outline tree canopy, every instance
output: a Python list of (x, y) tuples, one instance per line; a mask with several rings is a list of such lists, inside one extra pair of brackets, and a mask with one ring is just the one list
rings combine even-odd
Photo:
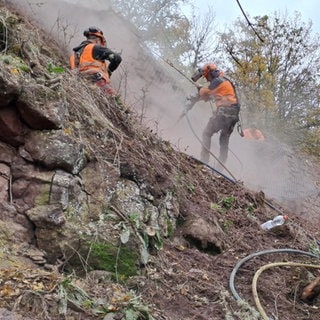
[(300, 129), (312, 126), (318, 121), (314, 119), (320, 116), (319, 108), (320, 98), (318, 94), (319, 84), (319, 70), (320, 55), (319, 36), (312, 33), (312, 26), (311, 22), (307, 24), (301, 21), (301, 16), (297, 11), (292, 18), (285, 14), (276, 13), (272, 16), (253, 17), (255, 29), (259, 34), (261, 39), (250, 29), (245, 21), (238, 19), (229, 31), (221, 34), (221, 41), (228, 55), (227, 61), (231, 67), (235, 79), (243, 97), (243, 103), (249, 114), (254, 118), (260, 117), (267, 121), (276, 118), (283, 122), (289, 123)]

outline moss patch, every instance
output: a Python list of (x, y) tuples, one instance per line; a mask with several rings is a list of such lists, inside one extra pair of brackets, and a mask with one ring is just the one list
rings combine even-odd
[(116, 274), (118, 279), (124, 280), (131, 276), (137, 275), (137, 266), (136, 264), (139, 256), (138, 253), (126, 247), (122, 246), (119, 248), (110, 243), (99, 243), (97, 242), (92, 244), (89, 262), (90, 267), (94, 270), (105, 270)]
[(50, 185), (45, 183), (40, 191), (40, 192), (35, 198), (34, 202), (36, 206), (44, 205), (48, 205), (50, 200)]

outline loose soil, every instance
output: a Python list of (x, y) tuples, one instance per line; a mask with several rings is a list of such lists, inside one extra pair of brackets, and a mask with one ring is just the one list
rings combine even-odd
[[(315, 289), (317, 293), (308, 300), (302, 301), (301, 294), (304, 288), (320, 274), (319, 258), (315, 258), (293, 252), (266, 253), (251, 259), (242, 264), (235, 274), (233, 285), (237, 298), (232, 293), (229, 282), (231, 275), (239, 261), (251, 254), (270, 250), (287, 248), (309, 252), (319, 255), (320, 248), (316, 240), (320, 238), (319, 229), (320, 225), (318, 215), (308, 216), (307, 220), (297, 216), (294, 212), (280, 206), (269, 199), (265, 199), (263, 193), (253, 193), (223, 177), (217, 175), (191, 159), (186, 167), (180, 169), (197, 178), (195, 190), (200, 186), (206, 191), (206, 197), (218, 198), (220, 203), (233, 197), (236, 199), (230, 208), (214, 214), (207, 209), (211, 205), (208, 199), (195, 193), (185, 194), (184, 212), (197, 212), (198, 217), (206, 221), (215, 220), (220, 224), (227, 238), (225, 247), (221, 252), (209, 243), (205, 243), (205, 229), (200, 230), (191, 240), (183, 225), (176, 230), (175, 237), (166, 241), (164, 248), (153, 257), (153, 262), (146, 267), (146, 278), (138, 288), (142, 296), (159, 310), (159, 319), (208, 319), (212, 320), (231, 319), (261, 319), (249, 307), (257, 307), (252, 292), (253, 278), (258, 269), (267, 264), (278, 262), (293, 262), (316, 265), (319, 269), (300, 266), (276, 266), (262, 273), (257, 282), (258, 299), (269, 318), (286, 320), (301, 319), (319, 319), (319, 309), (320, 305), (319, 286)], [(278, 209), (291, 217), (286, 225), (270, 231), (262, 231), (259, 224), (279, 214)], [(199, 171), (203, 172), (202, 179), (199, 180)], [(249, 203), (255, 207), (252, 211)], [(306, 205), (311, 205), (306, 198)]]

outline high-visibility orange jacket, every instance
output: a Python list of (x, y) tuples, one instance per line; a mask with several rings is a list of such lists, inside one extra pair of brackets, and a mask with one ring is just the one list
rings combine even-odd
[(100, 73), (102, 78), (106, 80), (109, 84), (110, 80), (107, 69), (108, 68), (107, 64), (105, 60), (101, 61), (93, 58), (93, 50), (96, 44), (92, 43), (89, 43), (84, 46), (82, 50), (76, 51), (70, 57), (70, 65), (71, 69), (78, 68), (80, 73), (85, 74), (93, 74)]
[(235, 90), (231, 82), (226, 78), (222, 76), (218, 76), (211, 81), (209, 86), (203, 87), (199, 90), (199, 95), (203, 100), (207, 100), (210, 98), (214, 98), (217, 107), (226, 107), (233, 106), (238, 104), (238, 100), (236, 96)]

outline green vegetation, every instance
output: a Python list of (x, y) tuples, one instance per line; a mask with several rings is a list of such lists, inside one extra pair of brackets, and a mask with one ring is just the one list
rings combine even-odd
[(110, 243), (102, 243), (96, 242), (92, 244), (91, 249), (89, 260), (89, 267), (95, 270), (105, 270), (116, 274), (116, 277), (120, 279), (120, 280), (124, 280), (131, 276), (137, 275), (137, 269), (138, 253), (131, 249), (124, 246), (119, 247), (119, 248)]
[(223, 230), (227, 233), (231, 230), (234, 225), (234, 222), (231, 220), (227, 220), (223, 222)]
[(72, 303), (72, 304), (84, 309), (88, 310), (88, 309), (92, 308), (93, 304), (94, 304), (93, 301), (85, 291), (79, 287), (72, 283), (72, 279), (67, 277), (61, 281), (58, 291), (59, 301), (59, 313), (62, 314), (66, 315), (67, 313), (67, 307), (68, 303)]
[(140, 226), (140, 217), (139, 213), (130, 213), (128, 216), (130, 223), (131, 223), (137, 228), (141, 227)]
[(319, 256), (320, 258), (320, 249), (319, 245), (317, 245), (313, 243), (311, 243), (310, 245), (309, 243), (309, 248), (310, 252), (314, 254)]
[(250, 202), (251, 203), (248, 203), (246, 210), (246, 211), (248, 214), (252, 214), (254, 210), (254, 204)]
[(187, 189), (192, 193), (196, 192), (195, 191), (195, 186), (191, 183), (187, 185)]
[(217, 203), (210, 203), (210, 208), (213, 210), (215, 210), (222, 214), (226, 212), (226, 209), (225, 208), (221, 208), (223, 207), (219, 204)]
[(26, 73), (30, 73), (31, 71), (30, 67), (26, 64), (19, 58), (15, 56), (9, 55), (1, 55), (0, 57), (0, 61), (2, 60), (6, 65), (10, 66), (11, 71), (15, 74), (21, 73), (19, 72), (21, 71)]
[(220, 204), (225, 208), (228, 209), (232, 208), (234, 203), (235, 203), (235, 197), (231, 196), (227, 197), (226, 197), (222, 199), (219, 203)]
[(61, 67), (56, 66), (50, 63), (47, 66), (47, 70), (50, 74), (54, 74), (63, 73), (65, 72), (65, 69)]
[(41, 191), (36, 197), (34, 201), (35, 205), (39, 206), (44, 205), (48, 205), (50, 201), (50, 184), (43, 184), (42, 187)]
[(174, 227), (171, 220), (168, 218), (167, 219), (167, 233), (168, 237), (171, 237), (173, 235), (174, 231)]

